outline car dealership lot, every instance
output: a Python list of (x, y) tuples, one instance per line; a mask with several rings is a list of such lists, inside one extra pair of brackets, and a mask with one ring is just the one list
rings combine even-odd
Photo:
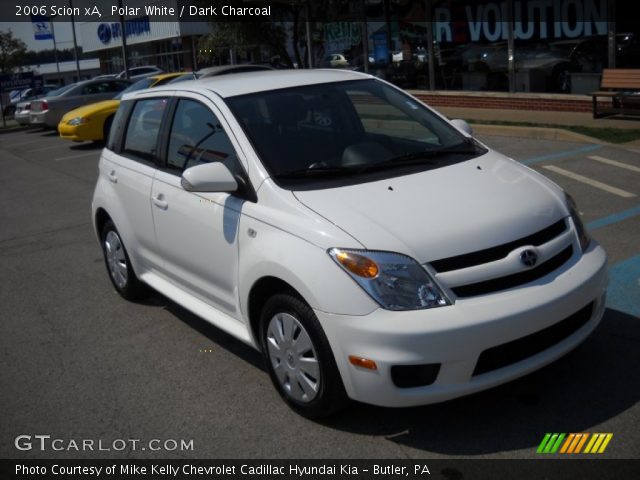
[[(62, 141), (53, 133), (32, 130), (0, 135), (1, 186), (0, 193), (0, 260), (4, 276), (0, 293), (0, 408), (4, 411), (0, 440), (0, 456), (7, 458), (67, 457), (72, 458), (146, 457), (365, 458), (398, 458), (454, 456), (532, 457), (545, 432), (613, 432), (605, 457), (637, 457), (640, 450), (640, 410), (637, 404), (640, 393), (640, 299), (638, 281), (640, 266), (640, 152), (618, 147), (503, 137), (481, 137), (488, 145), (529, 165), (559, 183), (575, 197), (589, 229), (610, 254), (611, 280), (608, 310), (597, 332), (569, 356), (530, 376), (492, 390), (439, 405), (397, 410), (355, 405), (341, 415), (321, 423), (310, 422), (290, 411), (274, 391), (257, 353), (157, 294), (140, 304), (125, 303), (112, 289), (91, 225), (90, 203), (97, 172), (99, 146)], [(193, 451), (21, 451), (14, 449), (15, 436), (45, 434), (65, 441), (91, 439), (110, 445), (114, 439), (193, 439)]]

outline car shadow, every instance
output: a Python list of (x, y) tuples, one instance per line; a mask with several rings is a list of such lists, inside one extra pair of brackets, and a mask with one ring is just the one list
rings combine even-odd
[(104, 143), (92, 142), (85, 142), (81, 143), (74, 143), (69, 146), (70, 150), (79, 151), (85, 151), (100, 150), (104, 147)]
[(266, 372), (263, 361), (263, 357), (259, 352), (222, 330), (192, 313), (155, 290), (146, 298), (141, 300), (137, 300), (136, 303), (148, 306), (160, 307), (168, 311), (187, 325), (206, 337), (217, 346), (222, 348), (242, 359), (256, 368)]
[(421, 450), (449, 455), (478, 455), (536, 447), (546, 432), (576, 432), (591, 431), (603, 422), (614, 417), (636, 404), (640, 398), (640, 348), (622, 342), (640, 342), (640, 319), (615, 310), (607, 309), (601, 324), (591, 336), (575, 350), (548, 366), (520, 379), (492, 389), (448, 402), (421, 407), (401, 409), (391, 409), (358, 404), (341, 415), (322, 423), (328, 427), (357, 434), (383, 436), (389, 441)]
[[(318, 422), (326, 427), (358, 435), (382, 437), (391, 442), (425, 451), (448, 455), (479, 455), (537, 447), (546, 432), (588, 432), (636, 404), (640, 398), (640, 351), (636, 345), (623, 342), (640, 342), (640, 319), (608, 308), (600, 325), (588, 339), (572, 352), (542, 369), (519, 379), (489, 390), (446, 402), (419, 407), (392, 409), (355, 402), (344, 412)], [(241, 358), (256, 368), (265, 371), (262, 356), (255, 350), (156, 292), (142, 304), (163, 307), (218, 346)]]

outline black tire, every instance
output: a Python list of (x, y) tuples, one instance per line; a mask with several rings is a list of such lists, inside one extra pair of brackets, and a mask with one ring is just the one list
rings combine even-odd
[[(268, 300), (263, 307), (260, 320), (260, 337), (266, 366), (275, 387), (284, 400), (294, 411), (310, 419), (316, 419), (329, 416), (346, 407), (349, 402), (331, 348), (324, 332), (312, 309), (298, 296), (291, 292), (284, 292), (275, 295)], [(316, 354), (320, 375), (317, 394), (311, 401), (303, 402), (293, 398), (279, 380), (274, 368), (274, 362), (271, 360), (267, 344), (269, 323), (276, 315), (281, 313), (288, 314), (294, 317), (304, 328), (310, 339)]]
[[(108, 220), (103, 227), (101, 234), (101, 245), (108, 275), (116, 291), (124, 298), (131, 301), (144, 297), (148, 293), (145, 284), (138, 279), (131, 264), (129, 257), (119, 233), (111, 220)], [(126, 271), (126, 278), (123, 282), (118, 280), (117, 276), (111, 266), (108, 252), (107, 239), (113, 239), (117, 237), (119, 244), (119, 248), (115, 249), (122, 253), (124, 268)]]
[(102, 142), (106, 143), (108, 140), (109, 135), (113, 121), (113, 115), (106, 119), (103, 128), (103, 137)]

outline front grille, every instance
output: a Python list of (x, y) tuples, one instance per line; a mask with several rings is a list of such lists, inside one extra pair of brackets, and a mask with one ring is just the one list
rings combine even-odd
[(471, 284), (453, 287), (452, 290), (458, 298), (461, 298), (491, 293), (523, 285), (543, 277), (557, 269), (570, 259), (573, 253), (573, 247), (569, 246), (558, 254), (534, 268), (524, 271), (502, 277)]
[(439, 273), (466, 268), (498, 260), (506, 257), (510, 252), (519, 247), (532, 245), (537, 246), (544, 244), (556, 237), (566, 230), (567, 226), (565, 220), (563, 219), (533, 234), (508, 243), (482, 250), (438, 260), (431, 262), (431, 266)]
[(505, 367), (523, 360), (541, 352), (559, 343), (574, 333), (587, 323), (592, 315), (594, 302), (592, 302), (575, 313), (561, 321), (551, 326), (537, 332), (503, 344), (484, 350), (481, 354), (472, 375), (478, 375)]
[(407, 388), (420, 387), (430, 385), (435, 382), (439, 372), (441, 364), (435, 364), (403, 365), (395, 365), (391, 367), (391, 375), (393, 383), (400, 388)]

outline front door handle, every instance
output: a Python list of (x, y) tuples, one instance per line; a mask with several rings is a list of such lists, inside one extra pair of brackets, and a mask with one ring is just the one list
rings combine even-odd
[(164, 196), (163, 194), (159, 194), (156, 196), (152, 197), (153, 203), (158, 207), (164, 210), (168, 209), (168, 203), (165, 199), (164, 201)]
[(117, 178), (115, 170), (111, 170), (107, 175), (109, 180), (113, 183), (117, 183)]

